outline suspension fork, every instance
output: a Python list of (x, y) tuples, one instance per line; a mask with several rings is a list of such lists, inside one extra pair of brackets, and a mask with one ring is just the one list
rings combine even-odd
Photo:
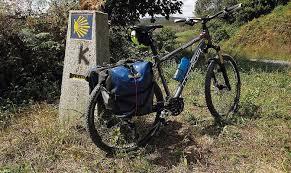
[[(218, 56), (217, 60), (220, 67), (221, 72), (222, 72), (225, 83), (225, 84), (227, 87), (229, 91), (231, 91), (231, 87), (227, 73), (225, 65), (223, 56), (220, 46), (212, 46), (217, 52)], [(216, 78), (214, 74), (213, 75), (215, 81), (216, 79)]]
[(224, 61), (223, 56), (221, 52), (221, 51), (218, 52), (219, 60), (219, 64), (221, 71), (222, 72), (225, 83), (225, 84), (227, 87), (229, 91), (231, 91), (231, 87), (227, 73)]

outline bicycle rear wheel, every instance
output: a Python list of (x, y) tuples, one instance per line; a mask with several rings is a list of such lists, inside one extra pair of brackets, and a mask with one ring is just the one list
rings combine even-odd
[[(128, 151), (134, 150), (141, 146), (145, 145), (151, 139), (155, 132), (158, 127), (157, 117), (159, 116), (159, 112), (146, 115), (142, 116), (136, 116), (132, 118), (122, 118), (118, 117), (105, 108), (105, 107), (101, 93), (102, 88), (98, 85), (92, 92), (90, 97), (89, 104), (87, 108), (86, 117), (86, 122), (87, 130), (91, 139), (94, 143), (96, 145), (103, 150), (109, 153), (113, 153), (119, 150)], [(159, 87), (156, 83), (154, 86), (154, 92), (155, 96), (154, 101), (154, 106), (157, 107), (158, 103), (163, 103), (163, 96)]]
[[(232, 113), (236, 111), (238, 107), (240, 96), (241, 83), (238, 68), (233, 58), (228, 55), (223, 55), (224, 63), (223, 65), (216, 60), (212, 60), (209, 65), (206, 76), (205, 85), (205, 93), (206, 103), (208, 108), (210, 112), (214, 117), (218, 121), (224, 121), (231, 117)], [(229, 86), (226, 81), (227, 77), (229, 81)], [(225, 66), (225, 74), (223, 69)]]

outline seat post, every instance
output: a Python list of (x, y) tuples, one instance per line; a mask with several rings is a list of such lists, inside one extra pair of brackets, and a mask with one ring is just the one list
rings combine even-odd
[(153, 55), (156, 56), (158, 55), (158, 51), (156, 46), (155, 43), (155, 42), (151, 36), (150, 41), (150, 45)]

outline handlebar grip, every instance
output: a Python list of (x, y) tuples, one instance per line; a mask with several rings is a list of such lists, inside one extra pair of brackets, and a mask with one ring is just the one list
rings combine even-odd
[(227, 12), (231, 12), (242, 8), (242, 3), (235, 5), (226, 9)]
[(157, 28), (163, 28), (165, 26), (161, 25), (156, 25)]
[(174, 23), (177, 23), (186, 22), (186, 19), (176, 19), (175, 18)]

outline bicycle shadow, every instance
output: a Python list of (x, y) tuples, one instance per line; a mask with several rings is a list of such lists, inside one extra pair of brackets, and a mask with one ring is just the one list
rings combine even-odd
[(207, 148), (204, 147), (197, 143), (193, 136), (191, 134), (191, 129), (184, 127), (182, 123), (175, 121), (170, 121), (168, 125), (162, 129), (158, 135), (152, 140), (146, 148), (146, 153), (150, 156), (149, 160), (152, 164), (159, 165), (164, 166), (162, 167), (172, 168), (172, 166), (177, 166), (185, 161), (182, 160), (186, 159), (188, 163), (192, 163), (207, 164), (207, 156), (211, 154), (211, 151)]
[(198, 132), (202, 135), (208, 135), (212, 137), (218, 137), (222, 132), (225, 126), (229, 125), (231, 124), (223, 124), (223, 125), (221, 124), (217, 125), (219, 124), (213, 124), (209, 125), (205, 127), (204, 127)]

